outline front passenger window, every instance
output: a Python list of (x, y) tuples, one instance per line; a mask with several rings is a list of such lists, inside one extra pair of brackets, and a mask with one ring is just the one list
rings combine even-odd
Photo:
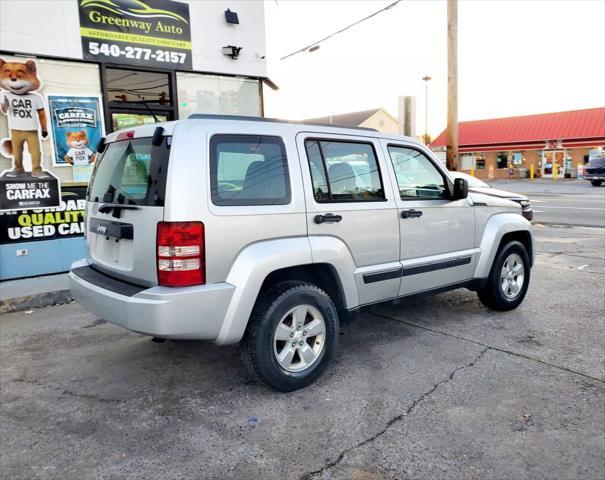
[(406, 200), (439, 199), (446, 199), (446, 190), (444, 177), (434, 165), (424, 154), (417, 150), (403, 147), (389, 146), (388, 150), (395, 172), (401, 199)]

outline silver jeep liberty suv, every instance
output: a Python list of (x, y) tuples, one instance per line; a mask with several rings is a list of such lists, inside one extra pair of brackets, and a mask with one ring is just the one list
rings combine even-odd
[(336, 349), (339, 323), (362, 306), (398, 298), (464, 287), (476, 291), (483, 305), (496, 310), (512, 310), (522, 302), (529, 284), (533, 252), (530, 224), (522, 217), (517, 203), (468, 192), (465, 179), (453, 179), (426, 147), (413, 139), (360, 128), (290, 123), (260, 118), (194, 115), (188, 119), (113, 132), (104, 140), (87, 196), (87, 257), (73, 264), (69, 277), (73, 295), (86, 309), (116, 325), (161, 339), (208, 339), (222, 345), (241, 342), (243, 362), (256, 378), (278, 390), (289, 391), (309, 385), (325, 370)]

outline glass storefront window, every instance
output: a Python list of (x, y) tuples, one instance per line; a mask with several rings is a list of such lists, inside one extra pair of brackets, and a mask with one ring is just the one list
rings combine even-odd
[(499, 169), (503, 169), (508, 168), (509, 159), (509, 155), (505, 152), (499, 152), (496, 156), (497, 168)]
[(171, 103), (169, 83), (169, 75), (166, 73), (130, 70), (119, 68), (106, 68), (106, 83), (109, 101), (118, 103), (122, 102), (137, 103), (144, 105), (144, 103), (151, 104), (169, 105)]
[(179, 118), (186, 118), (193, 113), (200, 113), (253, 116), (261, 116), (260, 80), (181, 72), (177, 72), (177, 86), (179, 102), (178, 110)]
[(471, 153), (467, 154), (461, 154), (461, 170), (481, 169), (485, 169), (485, 154), (481, 153)]

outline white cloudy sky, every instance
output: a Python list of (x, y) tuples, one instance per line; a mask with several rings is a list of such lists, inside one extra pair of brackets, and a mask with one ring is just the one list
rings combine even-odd
[[(417, 96), (417, 118), (419, 135), (424, 127), (424, 82), (420, 79), (427, 73), (433, 78), (429, 85), (429, 130), (434, 136), (444, 128), (446, 116), (447, 49), (446, 38), (446, 1), (406, 0), (376, 17), (328, 41), (313, 53), (302, 53), (283, 61), (279, 58), (387, 5), (394, 0), (351, 1), (347, 0), (266, 0), (268, 74), (281, 88), (276, 92), (266, 91), (266, 116), (296, 119), (367, 109), (382, 106), (396, 115), (396, 98), (398, 94)], [(465, 120), (605, 106), (605, 0), (459, 0), (459, 119)]]

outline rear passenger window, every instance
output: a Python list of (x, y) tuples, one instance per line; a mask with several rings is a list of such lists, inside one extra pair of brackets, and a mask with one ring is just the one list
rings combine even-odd
[(281, 138), (272, 136), (244, 135), (214, 135), (210, 141), (210, 166), (211, 194), (212, 202), (216, 205), (244, 206), (263, 205), (281, 205), (289, 203), (291, 197), (286, 153), (284, 144)]
[(381, 201), (385, 198), (376, 156), (372, 144), (367, 143), (324, 140), (306, 140), (305, 145), (310, 167), (313, 185), (314, 197), (317, 202)]

